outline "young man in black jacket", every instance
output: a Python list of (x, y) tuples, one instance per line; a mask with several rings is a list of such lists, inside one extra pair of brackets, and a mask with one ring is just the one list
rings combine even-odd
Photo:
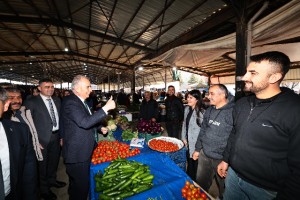
[(168, 136), (172, 137), (179, 138), (179, 131), (182, 129), (180, 128), (184, 115), (184, 109), (182, 101), (177, 97), (175, 95), (175, 88), (173, 85), (169, 85), (171, 86), (168, 86), (168, 95), (165, 101), (166, 111), (166, 127), (168, 134)]
[(234, 126), (224, 153), (223, 161), (218, 165), (218, 172), (220, 176), (225, 177), (225, 187), (224, 200), (247, 199), (299, 199), (300, 195), (300, 101), (300, 97), (290, 90), (286, 88), (280, 88), (280, 84), (289, 69), (290, 61), (286, 55), (280, 52), (267, 52), (262, 54), (256, 55), (251, 57), (251, 61), (243, 78), (245, 82), (245, 90), (254, 93), (254, 95), (250, 95), (241, 99), (237, 102), (233, 112)]

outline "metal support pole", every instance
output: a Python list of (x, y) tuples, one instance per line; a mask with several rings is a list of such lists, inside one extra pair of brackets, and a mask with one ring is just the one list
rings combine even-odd
[(108, 92), (110, 92), (110, 75), (108, 75)]
[(118, 85), (117, 83), (118, 89), (117, 89), (119, 93), (120, 91), (120, 74), (116, 74), (118, 75)]

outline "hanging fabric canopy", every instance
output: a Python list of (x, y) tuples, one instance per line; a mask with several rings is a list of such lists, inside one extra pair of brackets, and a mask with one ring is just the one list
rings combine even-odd
[[(300, 37), (300, 1), (294, 0), (289, 3), (253, 24), (252, 51), (252, 55), (267, 51), (275, 50), (284, 52), (289, 56), (292, 62), (300, 61), (300, 43), (288, 43), (278, 44), (289, 39)], [(190, 67), (200, 67), (219, 58), (226, 53), (235, 52), (236, 48), (236, 34), (233, 33), (226, 36), (213, 40), (201, 43), (185, 45), (180, 46), (170, 50), (159, 56), (151, 60), (150, 63), (161, 63), (164, 65), (170, 65)], [(232, 53), (228, 55), (235, 60), (235, 53)]]

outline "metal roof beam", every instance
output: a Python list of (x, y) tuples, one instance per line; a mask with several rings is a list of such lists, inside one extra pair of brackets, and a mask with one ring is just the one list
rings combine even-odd
[(217, 26), (218, 26), (227, 21), (230, 19), (234, 18), (235, 16), (231, 9), (227, 8), (223, 10), (214, 15), (214, 17), (209, 19), (205, 22), (194, 28), (190, 31), (186, 33), (181, 35), (176, 39), (171, 42), (166, 44), (159, 49), (156, 53), (152, 54), (150, 54), (141, 59), (142, 60), (146, 59), (151, 59), (158, 56), (171, 49), (184, 44), (188, 44), (189, 42), (190, 41), (206, 33)]
[[(143, 29), (135, 38), (133, 41), (134, 42), (138, 40), (147, 30), (152, 24), (156, 22), (163, 13), (165, 13), (166, 10), (173, 4), (175, 0), (170, 0), (164, 8), (165, 9), (163, 9), (150, 21), (149, 22)], [(123, 51), (117, 59), (121, 58), (121, 56), (129, 49), (127, 46), (127, 48), (123, 50)]]
[(145, 51), (151, 53), (151, 52), (155, 52), (155, 50), (128, 41), (118, 38), (107, 35), (93, 30), (90, 30), (86, 28), (67, 22), (60, 20), (52, 18), (45, 18), (27, 17), (21, 16), (23, 17), (16, 16), (4, 15), (0, 15), (1, 22), (17, 23), (40, 24), (52, 25), (54, 26), (71, 28), (94, 36), (103, 38), (119, 44), (128, 46)]
[[(34, 55), (34, 56), (39, 55), (41, 56), (45, 55), (65, 55), (76, 56), (89, 59), (105, 62), (105, 59), (98, 58), (93, 56), (82, 54), (70, 51), (69, 52), (59, 51), (53, 51), (51, 52), (0, 52), (0, 56), (23, 56), (28, 57)], [(130, 68), (132, 66), (123, 63), (119, 63), (114, 61), (107, 61), (107, 63), (113, 64)], [(118, 67), (114, 67), (112, 68), (116, 68)], [(110, 67), (112, 67), (111, 65)]]

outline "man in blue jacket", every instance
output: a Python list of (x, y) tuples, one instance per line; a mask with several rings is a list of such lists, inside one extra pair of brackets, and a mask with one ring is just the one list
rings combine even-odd
[(82, 200), (87, 199), (89, 188), (89, 171), (92, 153), (96, 144), (97, 146), (94, 135), (100, 121), (106, 117), (108, 111), (115, 108), (115, 102), (110, 98), (106, 104), (106, 105), (96, 112), (92, 113), (85, 101), (88, 98), (91, 91), (91, 85), (89, 79), (84, 76), (78, 75), (72, 80), (72, 88), (73, 94), (66, 97), (64, 99), (61, 111), (61, 130), (63, 142), (63, 155), (67, 173), (69, 177), (69, 196), (70, 200)]
[(218, 165), (218, 172), (220, 176), (225, 177), (225, 187), (224, 200), (257, 199), (289, 199), (287, 200), (299, 199), (300, 195), (300, 101), (300, 97), (290, 90), (286, 88), (280, 88), (280, 84), (289, 69), (290, 63), (289, 57), (280, 52), (267, 52), (262, 54), (256, 55), (251, 57), (251, 61), (243, 78), (245, 82), (245, 91), (254, 93), (254, 95), (250, 95), (241, 99), (237, 102), (233, 112), (234, 123), (234, 127), (229, 139), (224, 155), (223, 161)]

